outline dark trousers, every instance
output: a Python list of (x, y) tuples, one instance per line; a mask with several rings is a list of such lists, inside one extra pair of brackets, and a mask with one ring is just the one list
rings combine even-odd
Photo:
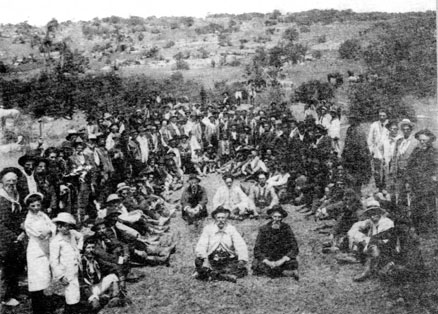
[(294, 259), (284, 263), (284, 264), (278, 267), (276, 267), (272, 268), (265, 264), (260, 260), (255, 259), (252, 267), (254, 275), (261, 276), (261, 275), (265, 275), (271, 277), (278, 277), (282, 275), (283, 271), (290, 270), (294, 270), (298, 269), (298, 262)]
[(50, 307), (48, 303), (48, 298), (44, 295), (43, 290), (40, 291), (30, 292), (31, 301), (33, 314), (45, 314), (50, 313)]
[(240, 265), (237, 258), (231, 258), (222, 260), (219, 262), (214, 261), (210, 259), (209, 260), (211, 268), (203, 267), (204, 259), (198, 257), (195, 261), (195, 266), (199, 276), (198, 278), (205, 280), (210, 277), (214, 279), (215, 278), (221, 275), (233, 275), (239, 278), (246, 276), (248, 272), (246, 267)]
[(26, 250), (21, 242), (16, 243), (14, 242), (9, 245), (0, 267), (2, 268), (1, 275), (1, 283), (3, 287), (1, 288), (2, 296), (6, 301), (10, 298), (16, 297), (19, 293), (19, 276), (24, 272), (26, 263), (26, 259), (25, 254)]

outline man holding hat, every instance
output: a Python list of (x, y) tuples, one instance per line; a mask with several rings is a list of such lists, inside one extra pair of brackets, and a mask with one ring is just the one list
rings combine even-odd
[(372, 237), (389, 229), (394, 227), (394, 223), (390, 218), (385, 217), (386, 211), (381, 208), (379, 202), (373, 198), (366, 200), (366, 209), (362, 215), (365, 219), (355, 223), (348, 232), (350, 249), (354, 252), (361, 254), (365, 254), (367, 258), (364, 271), (361, 275), (354, 277), (354, 281), (363, 281), (371, 275), (373, 270), (372, 259), (371, 257), (378, 257), (378, 247), (371, 241)]
[(21, 227), (21, 224), (24, 220), (26, 213), (21, 206), (21, 201), (17, 189), (17, 181), (23, 174), (18, 168), (8, 167), (0, 171), (0, 175), (2, 186), (0, 189), (0, 228), (1, 232), (0, 243), (0, 284), (2, 288), (0, 298), (7, 305), (13, 306), (18, 305), (18, 301), (14, 297), (18, 296), (18, 278), (20, 273), (24, 271), (24, 267), (26, 263), (25, 250), (23, 241), (25, 237), (24, 232)]
[(299, 252), (298, 245), (291, 227), (282, 220), (287, 217), (287, 213), (279, 204), (266, 211), (272, 220), (262, 226), (259, 230), (254, 249), (254, 259), (252, 268), (255, 275), (266, 275), (271, 277), (275, 277), (283, 275), (293, 277), (297, 280), (299, 279), (297, 271), (298, 265), (296, 258)]
[(231, 211), (219, 205), (211, 214), (214, 219), (214, 222), (204, 227), (203, 231), (197, 244), (195, 250), (196, 257), (195, 264), (198, 275), (198, 279), (205, 280), (223, 280), (236, 282), (237, 278), (241, 278), (247, 275), (246, 265), (248, 260), (248, 251), (246, 243), (235, 227), (228, 223), (228, 218)]
[(182, 218), (190, 225), (194, 223), (196, 224), (203, 218), (207, 217), (207, 208), (206, 206), (208, 201), (206, 192), (205, 188), (199, 185), (200, 181), (199, 177), (194, 174), (190, 174), (188, 181), (189, 185), (183, 190), (181, 198), (182, 214)]

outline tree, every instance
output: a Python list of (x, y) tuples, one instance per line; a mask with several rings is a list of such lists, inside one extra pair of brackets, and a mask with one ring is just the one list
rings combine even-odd
[(338, 52), (339, 50), (339, 54), (342, 59), (356, 59), (360, 58), (361, 54), (361, 48), (360, 41), (357, 39), (351, 39), (344, 41), (340, 46)]
[(283, 39), (289, 42), (293, 42), (299, 39), (299, 34), (296, 28), (292, 27), (290, 27), (285, 30), (282, 36)]
[(321, 82), (318, 80), (311, 80), (300, 85), (295, 92), (294, 100), (308, 104), (315, 104), (321, 101), (326, 100), (324, 101), (331, 100), (334, 96), (334, 89), (329, 83), (325, 82)]

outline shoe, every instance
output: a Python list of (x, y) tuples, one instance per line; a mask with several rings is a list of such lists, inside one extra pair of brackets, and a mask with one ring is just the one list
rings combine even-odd
[(338, 262), (340, 264), (357, 264), (361, 262), (352, 254), (346, 253), (345, 253), (339, 253), (335, 258)]
[(10, 299), (4, 302), (1, 303), (6, 306), (13, 307), (17, 306), (21, 303), (19, 301), (14, 298), (10, 298)]
[(219, 274), (217, 277), (218, 280), (228, 281), (229, 282), (236, 283), (237, 281), (237, 276), (229, 274)]
[(297, 270), (286, 270), (282, 272), (283, 276), (287, 277), (291, 277), (295, 279), (297, 281), (299, 281), (299, 275)]
[(93, 299), (89, 302), (89, 304), (90, 306), (93, 311), (96, 311), (101, 308), (101, 303), (100, 305), (99, 299), (95, 298)]
[(353, 277), (353, 281), (356, 282), (362, 282), (366, 280), (371, 277), (371, 271), (367, 270), (365, 271), (361, 274), (357, 276)]
[(122, 306), (122, 300), (118, 297), (112, 297), (114, 298), (110, 299), (107, 305), (108, 308), (118, 307)]

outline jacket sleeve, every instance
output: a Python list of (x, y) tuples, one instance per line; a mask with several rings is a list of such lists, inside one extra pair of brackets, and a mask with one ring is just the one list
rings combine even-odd
[(295, 236), (290, 226), (289, 227), (288, 225), (286, 230), (289, 244), (289, 251), (285, 255), (291, 259), (295, 259), (299, 252), (298, 244), (296, 240)]
[(264, 237), (265, 234), (262, 227), (259, 231), (257, 236), (254, 248), (254, 258), (260, 261), (262, 261), (266, 258), (267, 258), (265, 253), (264, 250), (264, 243), (266, 243), (265, 236)]
[(65, 269), (63, 265), (60, 262), (60, 252), (61, 248), (60, 243), (57, 238), (55, 238), (51, 241), (50, 246), (50, 264), (52, 271), (53, 277), (58, 280), (63, 277), (65, 273)]
[(199, 204), (203, 206), (206, 206), (208, 202), (207, 192), (206, 192), (205, 188), (201, 187), (202, 192), (202, 196), (201, 200)]
[(247, 263), (248, 259), (248, 249), (246, 244), (243, 238), (242, 237), (234, 227), (231, 235), (233, 242), (234, 247), (239, 260), (246, 261)]
[(207, 258), (208, 258), (208, 254), (209, 234), (209, 230), (208, 226), (206, 226), (203, 231), (200, 237), (196, 246), (195, 251), (196, 257)]

